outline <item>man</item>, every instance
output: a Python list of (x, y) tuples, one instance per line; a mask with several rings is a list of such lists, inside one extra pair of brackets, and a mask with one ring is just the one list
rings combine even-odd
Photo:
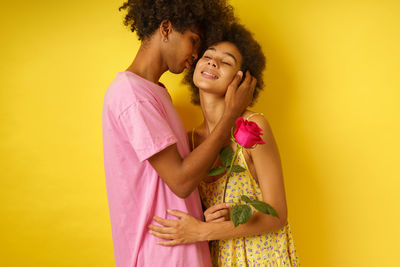
[(157, 239), (149, 234), (147, 226), (152, 223), (154, 215), (168, 219), (167, 209), (178, 209), (188, 213), (197, 218), (202, 220), (202, 211), (198, 193), (196, 187), (211, 167), (217, 156), (219, 151), (229, 137), (234, 122), (251, 100), (256, 81), (249, 74), (239, 87), (242, 74), (238, 74), (230, 86), (225, 97), (227, 105), (224, 115), (214, 131), (204, 143), (190, 153), (185, 129), (173, 106), (167, 89), (157, 81), (166, 70), (179, 74), (197, 60), (197, 51), (202, 43), (205, 44), (208, 35), (219, 34), (221, 28), (234, 20), (232, 8), (226, 5), (225, 1), (177, 0), (129, 0), (119, 9), (127, 9), (125, 24), (135, 31), (142, 42), (133, 62), (126, 71), (119, 73), (108, 89), (104, 99), (103, 114), (103, 140), (106, 181), (116, 265), (120, 267), (135, 266), (211, 266), (207, 243), (200, 243), (171, 247), (157, 245)]

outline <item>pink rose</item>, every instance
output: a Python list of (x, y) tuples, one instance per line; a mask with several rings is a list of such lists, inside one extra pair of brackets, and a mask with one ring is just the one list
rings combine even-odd
[(238, 144), (245, 148), (250, 148), (257, 144), (265, 144), (261, 137), (262, 133), (262, 129), (254, 122), (246, 120), (245, 120), (241, 117), (239, 117), (236, 121), (236, 129), (233, 135), (235, 139)]

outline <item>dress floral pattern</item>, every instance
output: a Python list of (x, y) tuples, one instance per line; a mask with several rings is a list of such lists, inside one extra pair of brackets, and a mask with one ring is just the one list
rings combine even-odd
[[(278, 266), (299, 266), (299, 262), (296, 253), (295, 245), (293, 239), (289, 223), (277, 231), (261, 235), (223, 240), (210, 241), (211, 254), (214, 266), (269, 266), (273, 267)], [(227, 185), (225, 201), (234, 204), (232, 205), (241, 203), (240, 196), (245, 195), (253, 199), (257, 199), (262, 201), (262, 193), (258, 183), (252, 176), (249, 171), (243, 153), (241, 148), (234, 163), (244, 167), (246, 170), (240, 173), (231, 173), (229, 176), (229, 181)], [(222, 202), (224, 187), (227, 177), (226, 175), (211, 183), (201, 182), (199, 189), (203, 205), (207, 208)], [(256, 212), (252, 207), (252, 213)]]

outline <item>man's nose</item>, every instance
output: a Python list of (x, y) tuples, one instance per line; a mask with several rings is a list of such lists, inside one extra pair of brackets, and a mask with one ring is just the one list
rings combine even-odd
[(196, 59), (197, 61), (198, 55), (197, 49), (193, 51), (192, 56), (192, 61), (193, 63)]

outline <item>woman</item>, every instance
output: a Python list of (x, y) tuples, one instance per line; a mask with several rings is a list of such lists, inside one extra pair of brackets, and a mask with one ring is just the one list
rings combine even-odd
[[(157, 218), (154, 219), (164, 227), (149, 225), (152, 235), (169, 240), (158, 242), (167, 246), (206, 240), (216, 240), (211, 242), (211, 249), (214, 266), (299, 266), (289, 225), (287, 221), (287, 211), (283, 178), (278, 150), (270, 127), (263, 115), (246, 110), (241, 116), (246, 119), (257, 123), (263, 132), (262, 139), (266, 143), (251, 149), (239, 149), (237, 158), (234, 163), (243, 167), (246, 171), (239, 173), (233, 173), (206, 177), (200, 185), (199, 189), (203, 204), (207, 209), (205, 213), (206, 222), (199, 221), (187, 214), (177, 211), (168, 212), (182, 219), (176, 221)], [(229, 84), (239, 70), (245, 71), (249, 70), (257, 80), (257, 85), (254, 94), (253, 103), (263, 85), (261, 74), (265, 66), (265, 58), (258, 43), (253, 39), (251, 33), (239, 24), (233, 24), (224, 34), (223, 41), (217, 42), (209, 47), (198, 61), (193, 74), (189, 73), (186, 79), (192, 86), (193, 95), (192, 99), (195, 104), (201, 104), (204, 119), (203, 123), (192, 131), (190, 138), (193, 149), (200, 145), (213, 130), (223, 114), (225, 106), (224, 98)], [(279, 219), (254, 210), (251, 219), (246, 223), (235, 227), (233, 222), (225, 219), (228, 206), (241, 203), (240, 198), (241, 194), (267, 202), (277, 211)], [(228, 144), (235, 150), (237, 145), (231, 140)], [(222, 165), (218, 159), (213, 166)], [(224, 190), (227, 179), (226, 194)], [(222, 203), (224, 199), (229, 204)]]

